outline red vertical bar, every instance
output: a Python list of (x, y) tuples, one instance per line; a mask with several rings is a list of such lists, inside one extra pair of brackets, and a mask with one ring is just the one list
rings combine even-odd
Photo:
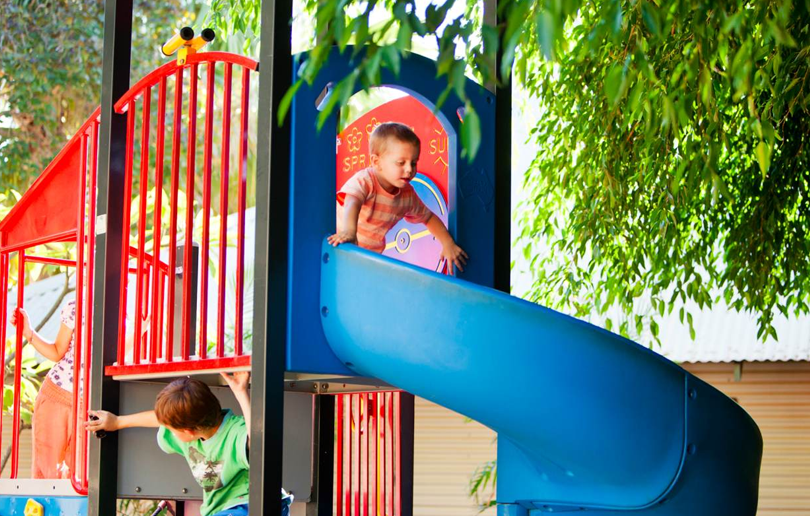
[(124, 364), (126, 360), (125, 340), (126, 326), (129, 251), (130, 243), (130, 213), (132, 189), (133, 146), (135, 115), (135, 102), (129, 102), (127, 110), (127, 129), (126, 144), (125, 183), (122, 232), (122, 247), (121, 282), (119, 303), (119, 330), (118, 353), (117, 359), (119, 364)]
[(369, 393), (362, 393), (360, 396), (360, 408), (361, 422), (359, 430), (361, 432), (360, 439), (361, 439), (360, 448), (361, 455), (360, 460), (361, 473), (360, 484), (360, 495), (362, 507), (361, 516), (368, 516), (369, 506), (369, 436), (368, 432), (369, 422)]
[(343, 503), (342, 499), (343, 481), (343, 426), (345, 418), (343, 412), (343, 395), (336, 395), (336, 402), (337, 451), (336, 456), (336, 516), (343, 516)]
[(385, 516), (385, 489), (386, 485), (385, 478), (385, 444), (386, 440), (385, 427), (385, 423), (386, 419), (385, 414), (385, 403), (386, 393), (378, 393), (378, 407), (377, 430), (378, 434), (377, 453), (377, 510), (379, 516)]
[(183, 68), (181, 67), (176, 70), (175, 79), (174, 111), (170, 193), (171, 200), (170, 223), (170, 240), (168, 273), (167, 328), (165, 359), (168, 363), (173, 361), (174, 319), (176, 262), (177, 228), (179, 183), (179, 167), (181, 136), (182, 96), (183, 90)]
[[(77, 453), (84, 449), (83, 443), (78, 447), (78, 441), (80, 434), (83, 440), (84, 432), (79, 427), (80, 399), (79, 394), (81, 389), (82, 369), (82, 357), (84, 310), (84, 284), (85, 272), (84, 268), (85, 248), (86, 186), (87, 154), (87, 134), (81, 136), (80, 175), (78, 194), (79, 203), (76, 220), (78, 231), (76, 269), (76, 307), (74, 331), (73, 398), (71, 426), (73, 430), (71, 438), (74, 457), (74, 471), (71, 471), (71, 481), (75, 483), (78, 472), (80, 480), (84, 475), (84, 466), (82, 456)], [(81, 483), (77, 486), (81, 489)]]
[(393, 438), (394, 434), (393, 429), (393, 408), (392, 393), (389, 392), (385, 394), (385, 492), (385, 498), (386, 504), (385, 506), (386, 516), (393, 516)]
[(344, 512), (346, 516), (352, 516), (352, 482), (353, 478), (352, 459), (353, 454), (352, 439), (352, 402), (351, 395), (347, 394), (345, 397), (346, 412), (345, 421), (346, 428), (344, 434), (345, 443), (344, 444), (344, 489), (345, 493), (344, 498)]
[[(5, 364), (6, 350), (6, 332), (8, 305), (8, 296), (9, 256), (5, 253), (0, 253), (0, 364)], [(2, 443), (3, 429), (2, 416), (0, 416), (0, 449), (4, 450)], [(0, 375), (0, 388), (4, 393), (5, 389), (5, 374)]]
[(392, 395), (393, 406), (392, 407), (392, 425), (394, 429), (394, 488), (393, 490), (394, 516), (402, 516), (401, 503), (401, 481), (402, 477), (401, 466), (401, 450), (402, 446), (401, 441), (401, 416), (400, 393), (397, 392)]
[(153, 245), (152, 268), (154, 272), (152, 279), (152, 287), (153, 293), (151, 311), (152, 316), (151, 325), (151, 338), (150, 359), (153, 363), (157, 360), (161, 346), (162, 334), (162, 317), (158, 317), (163, 308), (162, 297), (154, 293), (162, 290), (162, 277), (160, 273), (161, 225), (161, 219), (163, 184), (163, 173), (165, 133), (166, 92), (167, 86), (166, 77), (160, 79), (158, 94), (158, 109), (156, 133), (155, 196), (153, 219)]
[(208, 259), (210, 240), (211, 186), (212, 164), (213, 128), (214, 96), (215, 63), (210, 61), (207, 70), (204, 148), (203, 197), (202, 220), (202, 234), (200, 286), (200, 338), (197, 352), (200, 358), (206, 358), (207, 353), (208, 295), (208, 279), (209, 263)]
[(225, 64), (222, 126), (222, 138), (220, 192), (220, 227), (219, 250), (218, 279), (218, 307), (217, 340), (216, 352), (218, 357), (224, 356), (225, 305), (226, 263), (227, 237), (228, 196), (229, 174), (230, 144), (231, 89), (232, 66), (229, 62)]
[(344, 434), (344, 444), (343, 463), (344, 477), (343, 479), (344, 491), (342, 495), (344, 507), (344, 516), (351, 516), (351, 500), (352, 478), (352, 461), (351, 463), (352, 451), (351, 412), (351, 396), (347, 394), (344, 397), (344, 404), (345, 408), (343, 425), (345, 425)]
[[(163, 272), (158, 273), (159, 278), (158, 285), (158, 301), (157, 306), (159, 307), (157, 313), (153, 315), (153, 319), (157, 319), (158, 321), (159, 328), (163, 328), (165, 300), (165, 284), (167, 276), (167, 273)], [(162, 345), (157, 347), (157, 358), (162, 359), (166, 356)]]
[(134, 364), (139, 364), (142, 356), (141, 352), (143, 309), (143, 298), (145, 251), (146, 216), (148, 187), (149, 147), (150, 120), (151, 108), (151, 88), (146, 88), (143, 97), (141, 143), (141, 160), (139, 173), (140, 189), (139, 215), (138, 222), (138, 235), (136, 285), (136, 296), (134, 316), (133, 349)]
[(195, 164), (196, 140), (197, 94), (197, 79), (198, 65), (193, 63), (190, 74), (190, 91), (189, 96), (187, 160), (186, 183), (186, 205), (185, 238), (183, 268), (183, 288), (181, 342), (181, 354), (184, 361), (189, 360), (190, 348), (190, 342), (191, 308), (190, 304), (192, 284), (192, 249)]
[(238, 189), (238, 229), (237, 240), (236, 289), (235, 338), (234, 352), (236, 356), (242, 355), (243, 341), (244, 270), (245, 238), (246, 181), (248, 148), (248, 122), (249, 106), (250, 70), (245, 67), (242, 74), (241, 119), (239, 174)]
[(352, 394), (352, 416), (351, 420), (352, 424), (352, 488), (353, 512), (354, 516), (360, 516), (360, 476), (361, 472), (360, 457), (360, 425), (361, 427), (360, 417), (359, 394)]
[[(15, 359), (14, 382), (13, 403), (12, 436), (11, 469), (10, 478), (17, 478), (19, 463), (19, 451), (21, 420), (21, 378), (22, 356), (23, 336), (21, 330), (17, 330), (15, 337)], [(23, 308), (24, 298), (25, 276), (25, 251), (21, 250), (18, 254), (17, 310), (17, 319), (20, 320), (20, 316), (19, 309)]]
[[(86, 305), (86, 319), (84, 373), (84, 404), (85, 408), (89, 406), (90, 380), (90, 373), (92, 365), (91, 357), (93, 310), (93, 281), (95, 241), (97, 165), (97, 156), (99, 123), (95, 120), (92, 124), (90, 154), (89, 158), (90, 164), (90, 184), (88, 201), (89, 205), (89, 224), (86, 266), (87, 274), (87, 281), (85, 301)], [(83, 490), (86, 492), (88, 488), (88, 470), (87, 466), (88, 448), (88, 441), (86, 433), (85, 435), (83, 452), (84, 472), (82, 483)]]
[[(145, 276), (144, 281), (144, 289), (143, 293), (144, 299), (144, 318), (149, 314), (149, 308), (151, 305), (151, 300), (152, 270), (151, 265), (147, 262), (144, 271)], [(149, 361), (151, 356), (149, 346), (149, 335), (145, 333), (144, 334), (141, 339), (142, 351), (143, 359)]]
[(369, 403), (368, 412), (370, 417), (368, 430), (369, 440), (369, 495), (371, 516), (378, 516), (377, 506), (378, 507), (377, 497), (378, 489), (378, 470), (377, 466), (378, 456), (377, 452), (378, 442), (377, 426), (378, 414), (378, 399), (379, 395), (376, 393), (371, 393), (369, 397)]

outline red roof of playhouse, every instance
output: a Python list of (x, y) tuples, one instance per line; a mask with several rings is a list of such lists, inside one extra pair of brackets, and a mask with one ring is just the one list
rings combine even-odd
[(82, 168), (82, 139), (90, 125), (97, 122), (101, 111), (97, 107), (95, 111), (51, 162), (0, 223), (0, 250), (9, 251), (22, 249), (49, 242), (75, 240), (77, 232), (78, 208), (80, 181), (80, 172)]

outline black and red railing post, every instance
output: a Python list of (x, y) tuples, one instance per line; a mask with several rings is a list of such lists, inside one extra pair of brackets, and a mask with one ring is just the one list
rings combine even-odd
[[(116, 361), (119, 330), (119, 309), (121, 285), (122, 257), (126, 252), (122, 244), (123, 228), (127, 122), (126, 115), (116, 114), (114, 107), (115, 101), (123, 96), (129, 88), (132, 35), (133, 0), (105, 0), (105, 15), (101, 99), (101, 122), (99, 135), (96, 215), (103, 218), (103, 227), (96, 227), (98, 234), (96, 238), (94, 280), (98, 287), (93, 294), (93, 340), (91, 392), (94, 407), (118, 413), (120, 385), (116, 381), (104, 375), (104, 367)], [(89, 493), (88, 516), (104, 516), (115, 514), (118, 473), (118, 438), (115, 432), (102, 439), (93, 439), (90, 446), (89, 459)]]

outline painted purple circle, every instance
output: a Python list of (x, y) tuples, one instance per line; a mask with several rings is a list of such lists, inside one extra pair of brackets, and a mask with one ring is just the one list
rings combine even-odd
[[(386, 248), (383, 253), (386, 256), (428, 269), (438, 271), (441, 265), (440, 260), (441, 245), (428, 231), (425, 225), (410, 223), (403, 219), (386, 234)], [(447, 226), (448, 222), (448, 211), (446, 202), (436, 184), (425, 175), (417, 173), (411, 183), (416, 193), (428, 208)]]

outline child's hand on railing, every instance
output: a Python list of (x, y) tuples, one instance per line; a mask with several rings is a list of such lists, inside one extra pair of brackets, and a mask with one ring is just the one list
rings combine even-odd
[(250, 373), (247, 371), (241, 371), (230, 374), (222, 372), (221, 375), (230, 388), (235, 394), (242, 393), (247, 393), (250, 379)]
[(110, 412), (102, 410), (92, 410), (88, 412), (89, 416), (88, 421), (85, 422), (86, 431), (95, 432), (97, 436), (101, 437), (105, 434), (101, 432), (110, 431), (115, 431), (119, 430), (118, 416)]
[(22, 335), (26, 341), (30, 341), (33, 335), (28, 314), (24, 309), (20, 308), (12, 311), (11, 320), (10, 318), (11, 325), (17, 327), (17, 316), (18, 311), (22, 320)]
[(342, 243), (351, 243), (356, 244), (357, 242), (356, 232), (354, 232), (343, 230), (331, 235), (327, 239), (328, 243), (333, 246), (337, 246)]
[(453, 241), (451, 239), (450, 241), (442, 245), (441, 258), (447, 260), (449, 267), (452, 272), (452, 266), (454, 266), (463, 272), (468, 259), (468, 254)]

